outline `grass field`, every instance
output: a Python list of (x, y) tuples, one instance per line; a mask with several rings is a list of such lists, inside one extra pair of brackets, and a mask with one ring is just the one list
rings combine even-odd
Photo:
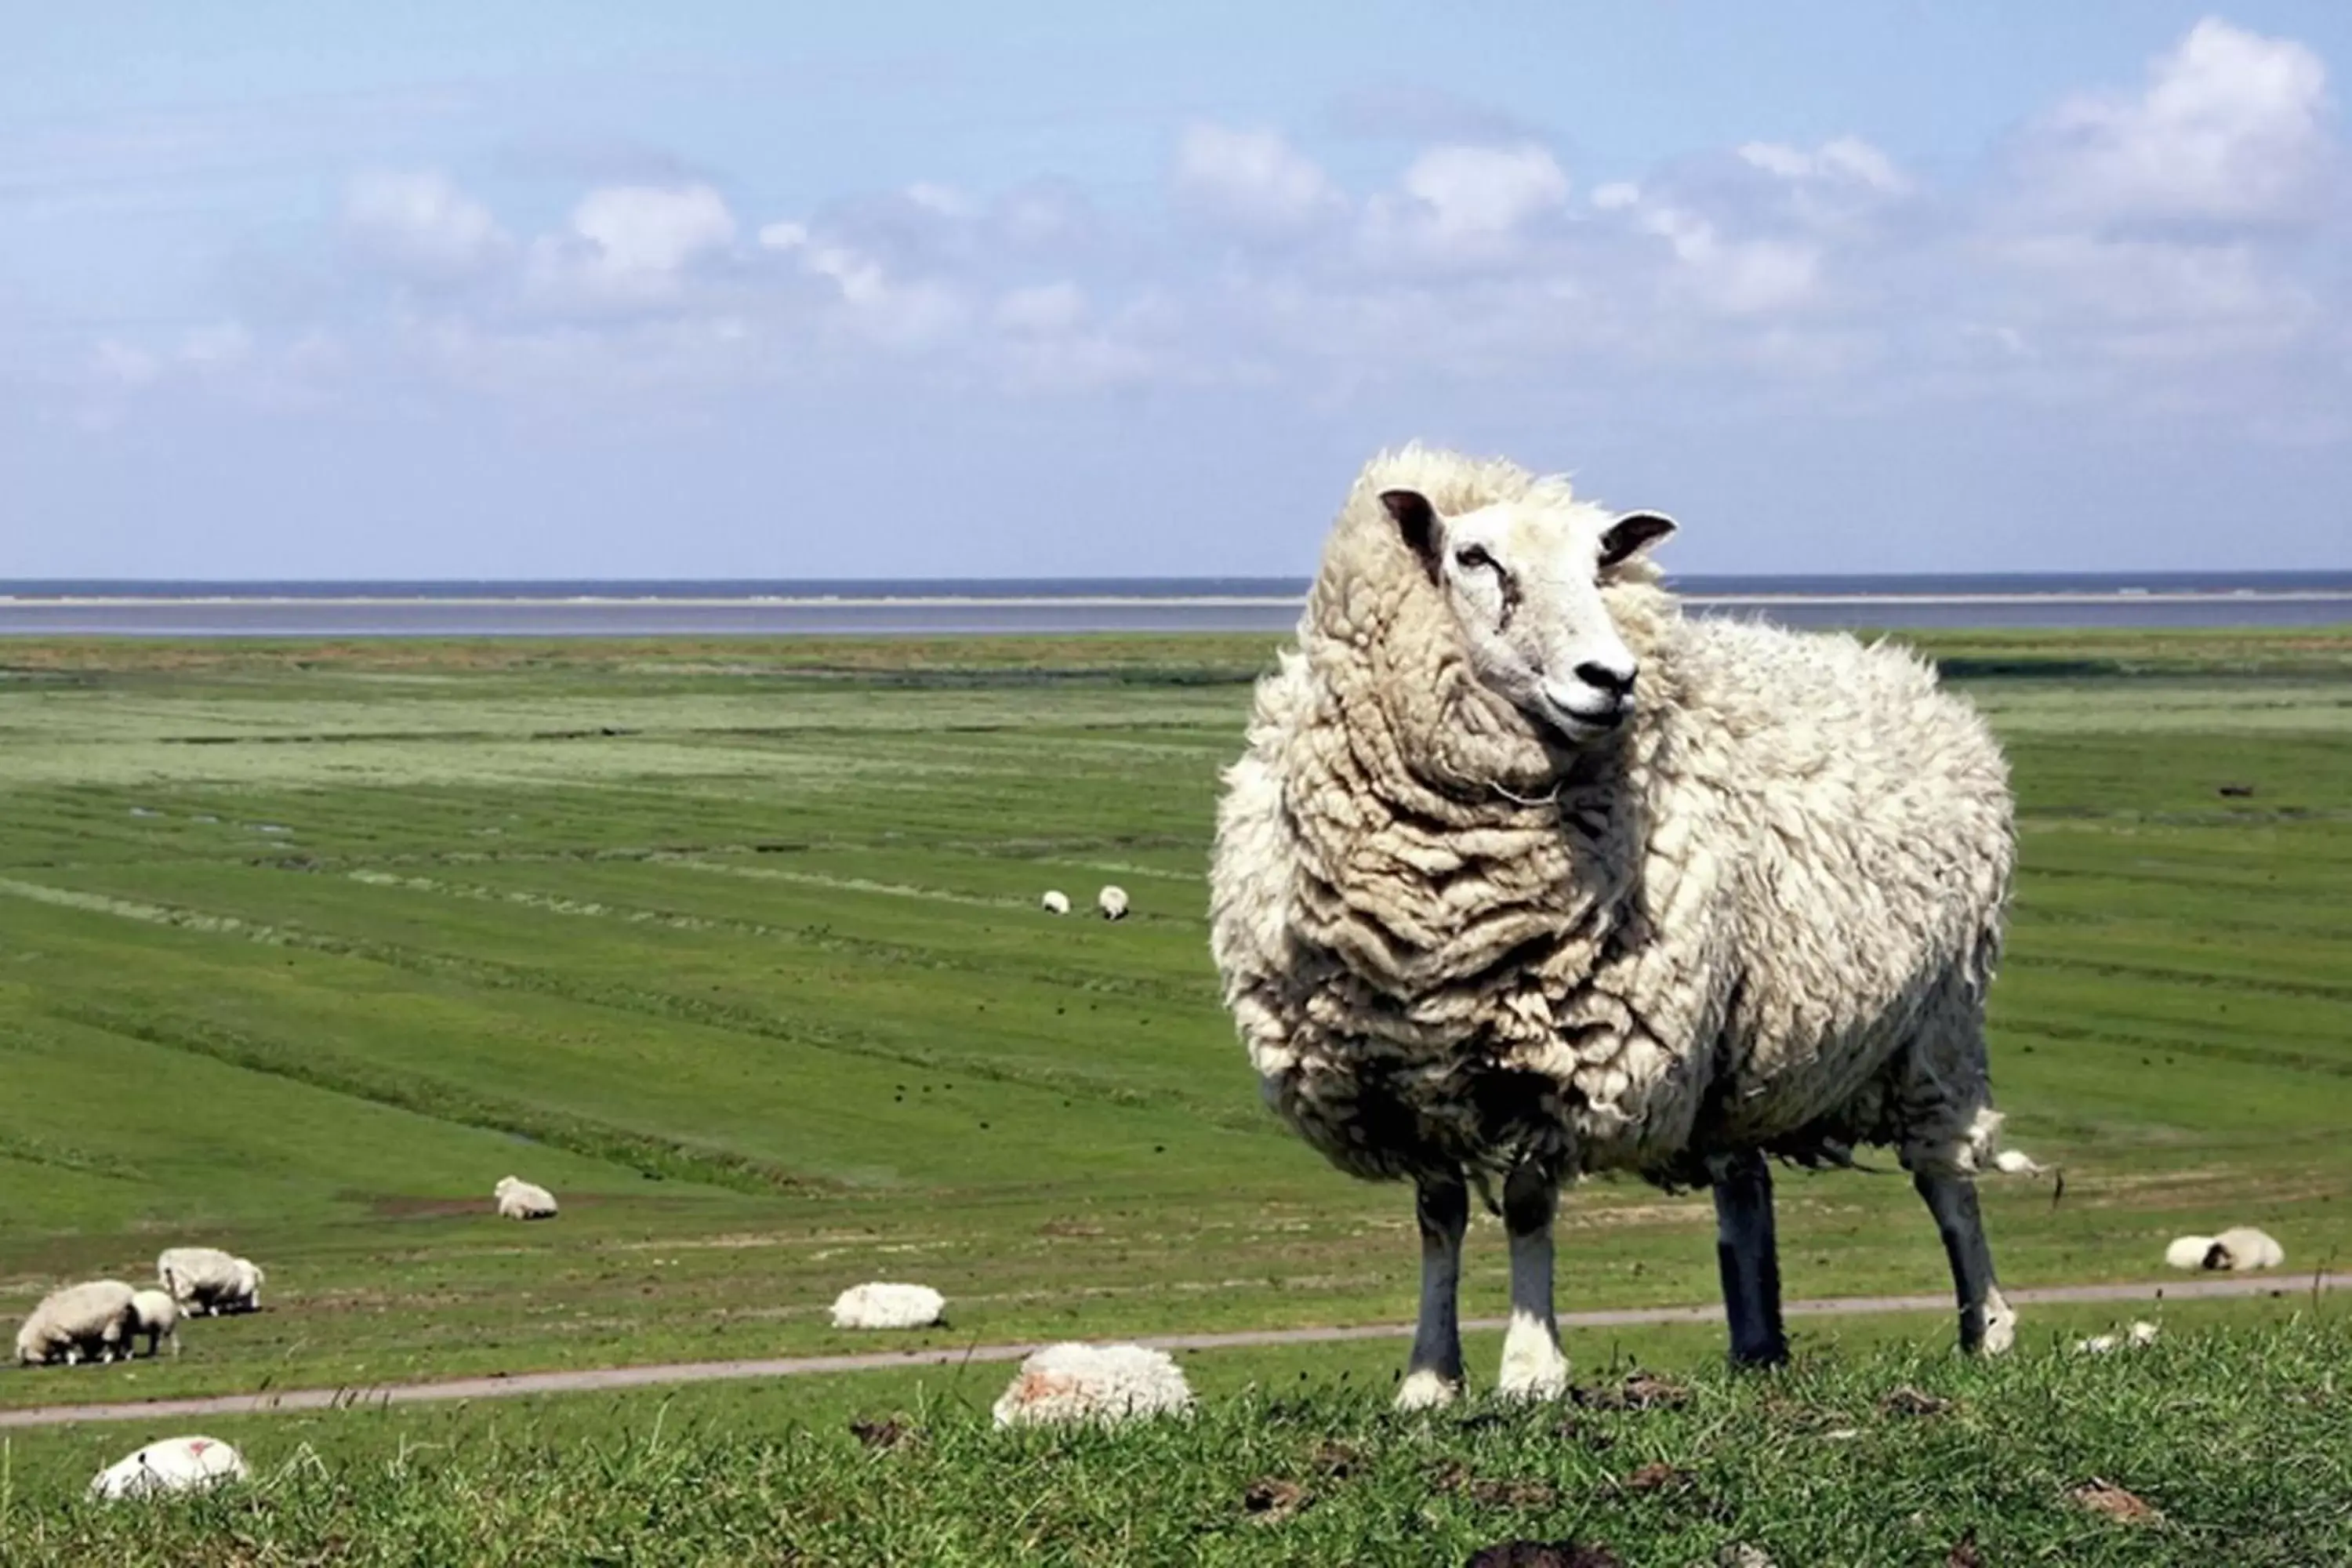
[[(1269, 641), (1215, 637), (698, 644), (0, 645), (0, 1313), (16, 1314), (63, 1277), (147, 1274), (163, 1245), (215, 1240), (267, 1264), (268, 1312), (193, 1326), (179, 1361), (0, 1375), (2, 1405), (869, 1346), (826, 1325), (830, 1296), (866, 1278), (920, 1278), (950, 1294), (952, 1325), (925, 1343), (1398, 1320), (1412, 1308), (1409, 1197), (1336, 1176), (1263, 1113), (1205, 957), (1202, 866), (1213, 800)], [(2258, 1220), (2285, 1243), (2292, 1268), (2352, 1265), (2352, 633), (1943, 635), (1920, 639), (1993, 718), (2011, 752), (2021, 802), (2023, 875), (1994, 1018), (1995, 1074), (2015, 1142), (2068, 1172), (2063, 1204), (2045, 1184), (1993, 1184), (1987, 1203), (2005, 1278), (2019, 1284), (2149, 1277), (2173, 1233)], [(1899, 1176), (1783, 1178), (1784, 1272), (1794, 1296), (1942, 1289), (1935, 1237)], [(1569, 1199), (1561, 1265), (1565, 1308), (1705, 1300), (1715, 1289), (1706, 1202), (1604, 1182)], [(555, 1225), (503, 1226), (487, 1212), (490, 1183), (513, 1170), (564, 1197)], [(1037, 893), (1120, 882), (1138, 911), (1121, 925), (1037, 913)], [(1481, 1222), (1465, 1306), (1500, 1310), (1502, 1248)], [(1394, 1345), (1349, 1346), (1346, 1365), (1385, 1381)]]

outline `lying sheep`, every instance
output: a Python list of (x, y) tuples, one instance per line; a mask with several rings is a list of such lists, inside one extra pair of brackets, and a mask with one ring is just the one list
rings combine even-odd
[(209, 1489), (228, 1481), (248, 1479), (250, 1471), (242, 1457), (228, 1444), (206, 1436), (195, 1436), (166, 1439), (151, 1444), (103, 1470), (92, 1481), (88, 1491), (93, 1499), (114, 1500)]
[(136, 1326), (132, 1287), (118, 1280), (100, 1280), (68, 1286), (51, 1293), (37, 1303), (19, 1330), (15, 1345), (19, 1363), (29, 1367), (62, 1359), (69, 1366), (88, 1358), (109, 1363), (120, 1354), (128, 1360)]
[(1017, 1376), (992, 1408), (995, 1426), (1087, 1423), (1111, 1424), (1191, 1410), (1193, 1397), (1181, 1369), (1166, 1352), (1134, 1344), (1090, 1345), (1066, 1342), (1042, 1349), (1023, 1361)]
[(558, 1204), (549, 1190), (509, 1174), (494, 1186), (497, 1212), (501, 1217), (521, 1220), (534, 1220), (555, 1217), (558, 1213)]
[(1212, 869), (1212, 946), (1231, 1009), (1273, 1110), (1343, 1172), (1415, 1183), (1424, 1273), (1421, 1319), (1402, 1403), (1443, 1403), (1463, 1384), (1456, 1295), (1473, 1186), (1499, 1207), (1510, 1242), (1512, 1306), (1501, 1386), (1542, 1396), (1566, 1386), (1553, 1310), (1553, 1225), (1560, 1184), (1586, 1172), (1629, 1171), (1665, 1186), (1711, 1185), (1733, 1358), (1746, 1363), (1785, 1360), (1769, 1161), (1845, 1164), (1855, 1143), (1892, 1144), (1942, 1235), (1967, 1350), (2005, 1351), (2016, 1319), (1999, 1290), (1974, 1182), (1999, 1143), (1982, 1024), (2011, 888), (2014, 845), (2005, 761), (1985, 721), (1906, 648), (1682, 614), (1643, 552), (1675, 525), (1653, 512), (1610, 513), (1510, 464), (1414, 448), (1376, 458), (1360, 477), (1331, 533), (1292, 649), (1258, 686), (1245, 756), (1227, 773)]
[(919, 1328), (938, 1323), (944, 1307), (944, 1299), (939, 1291), (920, 1285), (875, 1282), (856, 1286), (843, 1291), (832, 1305), (832, 1321), (835, 1328), (882, 1330)]
[(1105, 920), (1117, 921), (1126, 918), (1129, 909), (1129, 896), (1123, 889), (1116, 885), (1106, 885), (1098, 891), (1097, 902), (1097, 910)]
[(2241, 1271), (2276, 1268), (2284, 1262), (2284, 1252), (2278, 1242), (2258, 1228), (2232, 1227), (2213, 1237), (2186, 1236), (2175, 1239), (2167, 1248), (2166, 1262), (2174, 1268)]
[(1041, 898), (1041, 908), (1047, 913), (1057, 916), (1068, 915), (1071, 907), (1067, 895), (1059, 889), (1047, 889)]
[(159, 1254), (157, 1268), (159, 1280), (182, 1308), (201, 1316), (260, 1310), (259, 1290), (267, 1273), (249, 1260), (214, 1247), (174, 1247)]
[(2038, 1175), (2043, 1173), (2047, 1168), (2032, 1159), (2021, 1150), (2003, 1148), (1995, 1154), (1993, 1162), (1995, 1169), (2006, 1174)]
[(157, 1353), (160, 1341), (169, 1339), (175, 1357), (182, 1352), (176, 1331), (182, 1316), (178, 1303), (168, 1290), (152, 1289), (137, 1289), (132, 1298), (135, 1331), (147, 1336), (147, 1352), (152, 1357)]

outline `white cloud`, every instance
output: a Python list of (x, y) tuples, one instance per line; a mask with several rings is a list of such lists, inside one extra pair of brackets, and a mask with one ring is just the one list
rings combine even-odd
[(1328, 217), (1346, 207), (1345, 198), (1323, 170), (1276, 132), (1201, 123), (1190, 127), (1180, 141), (1173, 180), (1178, 197), (1216, 219), (1240, 228), (1266, 233), (1296, 232)]
[(342, 215), (346, 234), (370, 256), (400, 269), (430, 277), (453, 278), (477, 271), (500, 255), (510, 243), (488, 208), (462, 194), (446, 176), (436, 173), (375, 172), (358, 176), (347, 190)]
[(1853, 137), (1842, 137), (1824, 143), (1811, 153), (1781, 143), (1753, 142), (1739, 146), (1738, 155), (1748, 164), (1787, 180), (1801, 182), (1851, 182), (1890, 195), (1908, 189), (1908, 184), (1889, 156), (1868, 142)]
[(621, 295), (656, 296), (674, 291), (682, 274), (701, 256), (732, 244), (737, 223), (720, 195), (706, 184), (675, 186), (613, 185), (593, 190), (580, 201), (571, 216), (572, 237), (557, 245), (542, 240), (539, 254), (542, 278), (553, 280), (570, 279)]
[(1423, 153), (1407, 168), (1400, 181), (1401, 190), (1425, 212), (1424, 235), (1440, 248), (1479, 247), (1508, 239), (1532, 220), (1563, 206), (1570, 191), (1570, 180), (1549, 151), (1531, 143), (1506, 149), (1474, 146), (1441, 146)]

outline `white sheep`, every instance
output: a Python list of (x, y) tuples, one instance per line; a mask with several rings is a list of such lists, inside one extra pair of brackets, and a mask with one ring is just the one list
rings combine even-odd
[(1042, 909), (1047, 913), (1057, 916), (1065, 916), (1070, 912), (1070, 902), (1066, 894), (1059, 889), (1048, 889), (1043, 895), (1040, 901)]
[(2119, 1348), (2142, 1348), (2154, 1342), (2159, 1334), (2158, 1325), (2144, 1321), (2134, 1321), (2124, 1333), (2108, 1332), (2076, 1341), (2072, 1348), (2076, 1354), (2106, 1354)]
[(93, 1499), (113, 1500), (203, 1489), (249, 1477), (249, 1468), (241, 1455), (229, 1444), (205, 1436), (194, 1436), (166, 1439), (151, 1444), (100, 1472), (88, 1489)]
[(157, 1276), (166, 1291), (185, 1310), (201, 1316), (260, 1310), (260, 1289), (267, 1273), (249, 1260), (214, 1247), (176, 1247), (164, 1250), (157, 1259)]
[(2279, 1267), (2284, 1261), (2284, 1252), (2278, 1242), (2258, 1228), (2242, 1226), (2230, 1228), (2214, 1237), (2185, 1236), (2175, 1239), (2167, 1248), (2166, 1262), (2175, 1268), (2213, 1270), (2254, 1270)]
[(158, 1353), (160, 1341), (169, 1340), (175, 1356), (182, 1352), (177, 1330), (182, 1315), (178, 1302), (169, 1291), (152, 1288), (135, 1290), (131, 1301), (135, 1331), (147, 1336), (147, 1353), (152, 1357)]
[(2008, 1174), (2038, 1175), (2045, 1173), (2046, 1168), (2021, 1150), (2011, 1148), (2004, 1148), (1998, 1151), (1993, 1159), (1993, 1165), (1999, 1172)]
[(546, 1189), (509, 1174), (495, 1184), (494, 1193), (497, 1212), (501, 1217), (521, 1220), (535, 1220), (555, 1217), (559, 1212), (556, 1198)]
[(938, 1290), (914, 1284), (872, 1282), (846, 1289), (835, 1299), (831, 1310), (834, 1327), (872, 1330), (912, 1329), (938, 1323), (946, 1301)]
[(1181, 1370), (1165, 1352), (1133, 1344), (1092, 1345), (1066, 1342), (1045, 1347), (1024, 1359), (1015, 1378), (992, 1408), (996, 1426), (1070, 1423), (1110, 1424), (1189, 1411), (1194, 1400)]
[(1962, 1344), (1994, 1352), (2012, 1343), (2015, 1318), (1999, 1291), (1973, 1187), (2001, 1123), (1990, 1102), (1981, 1021), (2011, 879), (2013, 839), (2005, 762), (1983, 721), (1907, 650), (1726, 620), (1684, 619), (1641, 552), (1675, 525), (1646, 511), (1612, 516), (1511, 465), (1411, 448), (1370, 464), (1339, 515), (1298, 629), (1299, 643), (1259, 685), (1245, 755), (1227, 774), (1212, 875), (1212, 943), (1228, 1002), (1274, 1110), (1341, 1169), (1365, 1179), (1413, 1179), (1424, 1254), (1421, 1321), (1401, 1404), (1450, 1400), (1461, 1385), (1456, 1289), (1472, 1183), (1499, 1203), (1511, 1244), (1513, 1315), (1502, 1363), (1506, 1393), (1545, 1395), (1566, 1384), (1553, 1318), (1551, 1226), (1559, 1183), (1583, 1171), (1631, 1170), (1665, 1185), (1711, 1184), (1734, 1359), (1783, 1360), (1768, 1156), (1844, 1163), (1857, 1142), (1893, 1143), (1941, 1230), (1956, 1283)]
[(40, 1300), (20, 1327), (16, 1341), (16, 1360), (25, 1366), (38, 1365), (62, 1359), (69, 1366), (89, 1358), (103, 1363), (131, 1356), (135, 1322), (132, 1287), (117, 1280), (96, 1280), (61, 1288)]
[(1125, 919), (1129, 910), (1129, 900), (1126, 890), (1116, 885), (1106, 885), (1099, 889), (1097, 900), (1097, 908), (1101, 917), (1111, 921)]

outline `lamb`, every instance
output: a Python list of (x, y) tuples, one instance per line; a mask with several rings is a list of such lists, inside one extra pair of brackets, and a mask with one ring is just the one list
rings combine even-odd
[(2214, 1270), (2253, 1270), (2278, 1267), (2284, 1261), (2281, 1244), (2258, 1228), (2240, 1226), (2229, 1229), (2213, 1237), (2187, 1236), (2177, 1238), (2167, 1247), (2166, 1263), (2175, 1268)]
[(131, 1287), (121, 1281), (108, 1279), (75, 1284), (52, 1292), (38, 1302), (21, 1326), (15, 1343), (18, 1363), (28, 1367), (61, 1359), (69, 1366), (88, 1358), (105, 1363), (130, 1356), (136, 1324)]
[(174, 1247), (160, 1253), (157, 1263), (158, 1279), (177, 1302), (198, 1316), (260, 1310), (259, 1290), (267, 1273), (249, 1260), (214, 1247)]
[(88, 1492), (94, 1500), (113, 1500), (202, 1489), (250, 1477), (247, 1464), (231, 1445), (206, 1436), (194, 1436), (163, 1440), (151, 1444), (105, 1469), (93, 1479)]
[(1118, 921), (1127, 917), (1129, 908), (1129, 894), (1118, 885), (1106, 885), (1098, 890), (1097, 903), (1097, 910), (1106, 921)]
[(176, 1357), (182, 1351), (176, 1331), (181, 1318), (179, 1304), (169, 1291), (152, 1289), (135, 1290), (131, 1300), (135, 1331), (147, 1336), (147, 1352), (152, 1357), (157, 1354), (160, 1342), (168, 1339)]
[(1193, 1397), (1181, 1369), (1166, 1352), (1135, 1344), (1090, 1345), (1066, 1342), (1036, 1351), (1024, 1361), (1015, 1378), (992, 1407), (993, 1423), (999, 1427), (1034, 1424), (1093, 1423), (1107, 1425), (1191, 1410)]
[(1042, 909), (1047, 913), (1057, 916), (1064, 916), (1069, 913), (1070, 904), (1067, 895), (1059, 889), (1047, 889), (1040, 900)]
[(920, 1285), (876, 1282), (855, 1286), (840, 1293), (831, 1308), (834, 1327), (877, 1330), (919, 1328), (938, 1323), (946, 1301), (939, 1291)]
[(497, 1212), (502, 1217), (521, 1220), (534, 1220), (556, 1217), (558, 1203), (547, 1189), (509, 1174), (495, 1184), (494, 1191)]
[(1507, 1223), (1514, 1308), (1501, 1373), (1506, 1393), (1547, 1396), (1566, 1385), (1553, 1313), (1551, 1230), (1560, 1183), (1588, 1171), (1631, 1170), (1663, 1186), (1711, 1184), (1734, 1361), (1785, 1360), (1768, 1158), (1847, 1164), (1855, 1143), (1894, 1144), (1940, 1231), (1955, 1281), (1963, 1347), (1995, 1353), (2011, 1345), (2016, 1318), (2000, 1293), (1973, 1184), (1998, 1143), (1981, 1025), (2013, 871), (2013, 834), (2005, 762), (1981, 719), (1906, 650), (1681, 615), (1643, 552), (1675, 525), (1651, 511), (1613, 516), (1512, 465), (1411, 447), (1378, 458), (1359, 476), (1330, 537), (1293, 648), (1259, 684), (1245, 755), (1226, 773), (1212, 872), (1212, 945), (1228, 1004), (1273, 1110), (1345, 1173), (1415, 1182), (1423, 1263), (1421, 1319), (1400, 1404), (1443, 1404), (1462, 1386), (1456, 1284), (1473, 1184)]

